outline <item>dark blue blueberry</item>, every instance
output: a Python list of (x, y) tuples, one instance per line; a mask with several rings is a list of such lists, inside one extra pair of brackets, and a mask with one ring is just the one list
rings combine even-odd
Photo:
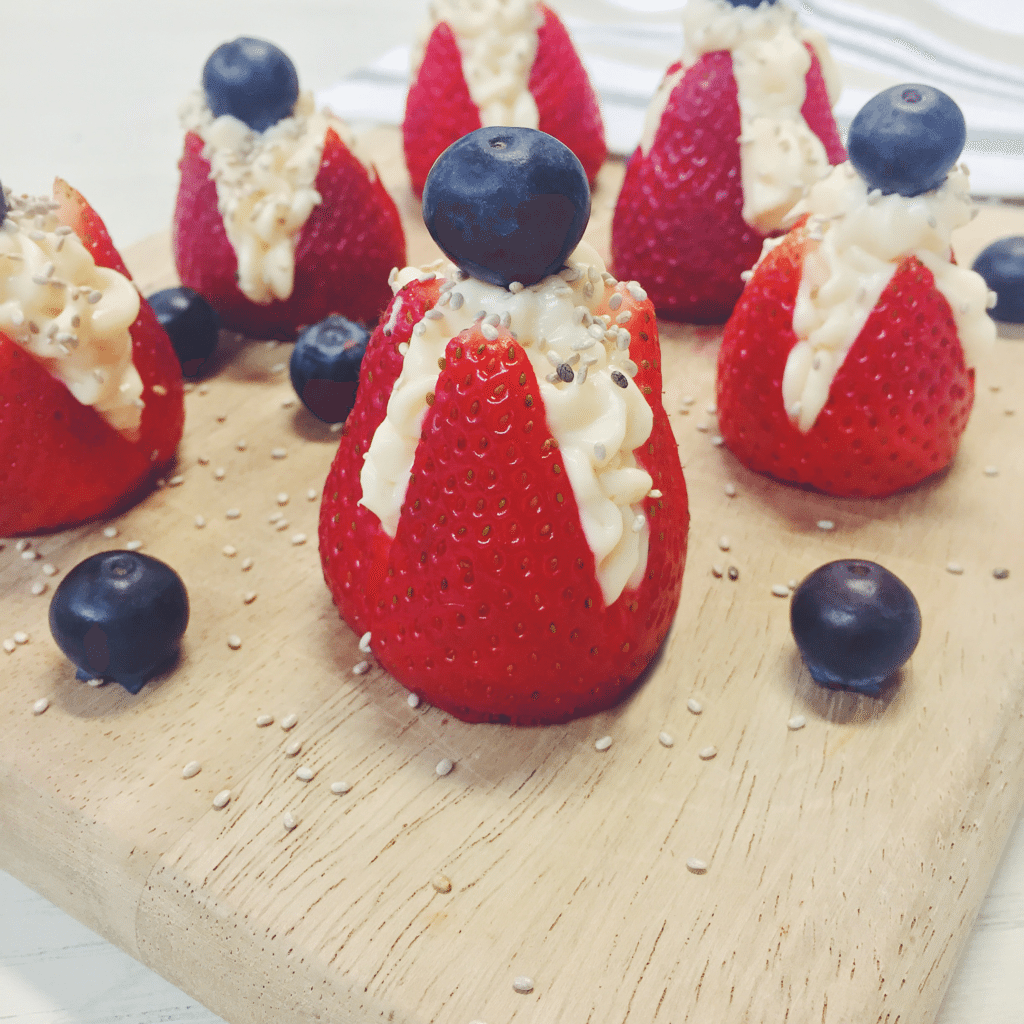
[(423, 217), (429, 232), (443, 252), (466, 273), (484, 281), (506, 287), (514, 281), (529, 286), (558, 271), (583, 236), (590, 214), (590, 194), (585, 172), (577, 157), (556, 138), (534, 129), (510, 127), (479, 128), (458, 140), (439, 156), (428, 175), (423, 194)]
[(240, 37), (218, 47), (207, 60), (203, 70), (202, 82), (208, 106), (216, 117), (227, 113), (239, 119), (256, 131), (262, 132), (293, 112), (299, 91), (296, 69), (288, 56), (272, 43), (249, 37)]
[(920, 609), (910, 589), (892, 573), (874, 562), (850, 559), (831, 562), (818, 568), (799, 584), (793, 596), (791, 606), (791, 628), (799, 650), (814, 680), (828, 688), (846, 688), (877, 697), (883, 683), (907, 661), (917, 646), (921, 629)]
[(762, 2), (770, 4), (774, 4), (777, 0), (727, 0), (734, 8), (741, 7), (756, 8), (760, 6)]
[(136, 694), (148, 678), (168, 667), (174, 661), (189, 618), (189, 601), (182, 579), (166, 564), (142, 553), (127, 551), (106, 551), (87, 558), (70, 570), (55, 592), (49, 608), (50, 630), (57, 645), (78, 668), (79, 679), (103, 678), (115, 681), (131, 692)]
[(176, 287), (159, 291), (148, 297), (148, 301), (155, 313), (158, 320), (168, 334), (181, 365), (184, 377), (195, 377), (200, 373), (217, 345), (220, 326), (218, 315), (200, 294), (187, 287)]
[(335, 314), (316, 324), (306, 328), (298, 335), (289, 364), (293, 387), (311, 413), (325, 423), (343, 423), (354, 405), (361, 364), (369, 337), (365, 329), (340, 315)]
[(876, 95), (863, 106), (851, 123), (847, 145), (849, 160), (869, 186), (887, 195), (895, 193), (908, 197), (919, 195), (940, 186), (962, 152), (966, 139), (966, 125), (960, 109), (950, 97), (934, 87), (917, 84), (893, 86)]
[(1024, 236), (1013, 236), (998, 240), (984, 249), (974, 262), (973, 269), (983, 277), (989, 288), (997, 294), (998, 300), (991, 313), (994, 319), (1009, 323), (1024, 324)]
[(8, 210), (5, 193), (3, 189), (2, 182), (0, 182), (0, 225), (6, 217)]

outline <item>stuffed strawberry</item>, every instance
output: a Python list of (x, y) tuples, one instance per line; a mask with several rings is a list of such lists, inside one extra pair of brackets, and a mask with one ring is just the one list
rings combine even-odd
[(592, 185), (607, 153), (598, 102), (586, 72), (563, 24), (547, 5), (526, 0), (493, 0), (487, 5), (459, 0), (445, 0), (434, 5), (435, 16), (413, 72), (403, 124), (404, 149), (413, 192), (420, 197), (429, 171), (436, 158), (455, 140), (484, 125), (518, 125), (537, 128), (561, 140), (579, 158)]
[(765, 237), (776, 232), (787, 213), (807, 188), (846, 157), (829, 105), (839, 91), (824, 39), (800, 27), (792, 10), (768, 0), (755, 9), (739, 0), (691, 0), (685, 11), (686, 47), (684, 61), (671, 66), (650, 108), (641, 143), (630, 160), (612, 220), (612, 263), (618, 277), (641, 276), (660, 316), (695, 323), (724, 323), (742, 290), (741, 274), (755, 264)]
[(104, 514), (131, 499), (171, 459), (182, 434), (184, 414), (181, 369), (170, 342), (147, 303), (142, 301), (100, 218), (77, 191), (58, 178), (52, 199), (3, 194), (4, 231), (0, 233), (0, 289), (6, 298), (0, 310), (0, 536), (56, 529)]
[(278, 48), (259, 40), (241, 38), (217, 48), (204, 69), (203, 90), (190, 97), (181, 114), (187, 130), (173, 228), (174, 257), (181, 283), (204, 296), (218, 313), (224, 326), (253, 337), (293, 339), (300, 328), (337, 313), (356, 321), (373, 322), (391, 297), (387, 281), (391, 268), (405, 264), (405, 246), (398, 212), (372, 166), (358, 159), (348, 127), (328, 113), (315, 110), (312, 94), (299, 92), (294, 66)]
[(679, 604), (689, 509), (677, 449), (661, 401), (660, 351), (653, 309), (639, 285), (614, 281), (589, 245), (577, 246), (589, 215), (589, 191), (580, 162), (554, 138), (529, 129), (479, 129), (451, 146), (433, 168), (424, 192), (424, 217), (433, 238), (454, 262), (403, 271), (395, 279), (396, 296), (366, 348), (357, 398), (326, 484), (321, 512), (320, 543), (325, 578), (343, 618), (359, 633), (371, 632), (371, 648), (382, 665), (411, 690), (465, 720), (526, 724), (561, 721), (609, 706), (631, 686), (656, 654)]
[(932, 87), (909, 85), (886, 90), (867, 104), (852, 123), (849, 137), (850, 163), (835, 169), (794, 211), (798, 224), (779, 244), (769, 244), (725, 329), (718, 364), (718, 411), (722, 436), (733, 453), (751, 469), (835, 495), (883, 496), (911, 486), (946, 466), (954, 457), (974, 400), (974, 360), (994, 337), (987, 288), (982, 277), (951, 262), (950, 231), (971, 219), (967, 170), (952, 168), (966, 139), (963, 118), (953, 101)]

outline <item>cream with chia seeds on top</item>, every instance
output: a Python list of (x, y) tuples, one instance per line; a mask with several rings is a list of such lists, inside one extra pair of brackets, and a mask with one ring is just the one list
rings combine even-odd
[[(375, 432), (361, 472), (362, 504), (375, 513), (390, 536), (395, 536), (422, 427), (428, 408), (427, 395), (434, 391), (448, 341), (485, 315), (506, 323), (528, 355), (536, 375), (547, 421), (558, 448), (579, 509), (583, 532), (594, 556), (597, 575), (606, 605), (612, 604), (625, 589), (639, 586), (646, 568), (649, 534), (641, 502), (652, 486), (652, 477), (637, 464), (633, 451), (647, 440), (653, 427), (652, 409), (631, 378), (637, 369), (629, 357), (629, 333), (607, 314), (593, 315), (612, 295), (613, 285), (597, 252), (582, 242), (567, 262), (567, 270), (516, 292), (467, 277), (450, 264), (436, 264), (437, 276), (444, 276), (444, 290), (435, 308), (441, 318), (424, 318), (414, 326), (401, 373), (390, 396), (386, 418)], [(432, 269), (408, 268), (392, 276), (395, 293), (411, 280), (424, 280)], [(573, 380), (564, 382), (555, 371), (563, 363), (573, 369)], [(396, 323), (400, 298), (391, 314)], [(638, 285), (630, 284), (637, 295), (643, 294)], [(612, 380), (614, 371), (626, 387)]]
[(809, 431), (826, 403), (834, 377), (901, 261), (913, 255), (933, 274), (935, 286), (950, 305), (967, 366), (973, 366), (983, 349), (995, 340), (995, 325), (987, 312), (988, 288), (979, 274), (950, 262), (952, 230), (969, 222), (972, 212), (967, 171), (956, 167), (939, 188), (912, 198), (872, 191), (849, 163), (837, 166), (827, 178), (813, 187), (806, 199), (793, 208), (791, 220), (810, 214), (804, 229), (808, 240), (793, 316), (793, 329), (799, 340), (789, 353), (782, 383), (783, 399), (790, 420), (803, 432)]
[(806, 97), (806, 76), (812, 60), (805, 44), (810, 44), (818, 56), (829, 97), (834, 101), (839, 91), (838, 76), (823, 36), (800, 25), (795, 13), (781, 4), (762, 3), (758, 8), (734, 7), (725, 0), (689, 0), (683, 14), (685, 41), (681, 68), (664, 80), (648, 110), (640, 145), (645, 154), (649, 151), (671, 94), (687, 70), (704, 54), (725, 50), (731, 53), (741, 123), (740, 160), (744, 200), (742, 219), (764, 234), (776, 229), (806, 188), (827, 174), (830, 167), (824, 147), (800, 113)]
[(238, 263), (238, 287), (249, 300), (261, 304), (290, 298), (294, 284), (295, 249), (300, 233), (313, 209), (322, 201), (315, 187), (328, 128), (333, 128), (345, 145), (359, 158), (356, 145), (347, 126), (327, 111), (317, 111), (312, 93), (301, 92), (292, 113), (260, 134), (230, 114), (214, 117), (200, 89), (189, 95), (179, 112), (184, 130), (195, 132), (204, 142), (203, 156), (211, 163), (211, 176), (217, 187), (218, 208)]
[(528, 85), (538, 44), (538, 30), (543, 20), (536, 0), (433, 0), (430, 6), (430, 20), (413, 54), (412, 73), (414, 79), (422, 61), (427, 39), (438, 23), (445, 22), (454, 34), (462, 60), (462, 69), (472, 100), (479, 110), (482, 127), (509, 126), (538, 128), (540, 115)]
[(0, 330), (67, 387), (76, 400), (91, 407), (130, 442), (137, 439), (141, 422), (143, 383), (133, 361), (130, 328), (139, 313), (140, 296), (132, 282), (116, 271), (99, 266), (74, 232), (57, 218), (58, 204), (49, 198), (14, 195), (4, 189), (8, 210), (0, 236)]

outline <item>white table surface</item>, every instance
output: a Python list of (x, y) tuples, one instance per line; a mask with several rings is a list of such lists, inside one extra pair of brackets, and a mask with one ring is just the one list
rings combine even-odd
[[(245, 0), (97, 0), (83, 5), (61, 0), (0, 0), (4, 49), (0, 65), (0, 95), (4, 96), (5, 143), (0, 179), (17, 191), (45, 192), (57, 173), (76, 186), (103, 216), (116, 243), (122, 248), (168, 227), (173, 206), (181, 141), (176, 108), (185, 92), (196, 85), (205, 58), (218, 43), (242, 34), (273, 39), (296, 61), (302, 86), (320, 91), (414, 39), (426, 0)], [(0, 1024), (216, 1024), (218, 1017), (4, 873), (0, 871)], [(1024, 1011), (1024, 819), (1015, 828), (950, 987), (937, 1024), (1021, 1024)], [(983, 5), (963, 0), (856, 0), (867, 18), (877, 18), (885, 36), (893, 13), (1001, 61), (1024, 67), (1024, 5), (1018, 0), (989, 0)], [(606, 24), (628, 18), (677, 30), (679, 5), (672, 0), (548, 0), (564, 16)], [(852, 87), (871, 90), (883, 72), (854, 69)], [(649, 51), (639, 59), (663, 66), (678, 55)], [(833, 11), (843, 0), (808, 0), (817, 10)]]

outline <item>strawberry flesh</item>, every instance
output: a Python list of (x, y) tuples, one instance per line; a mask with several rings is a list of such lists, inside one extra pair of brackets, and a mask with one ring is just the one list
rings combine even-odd
[(293, 340), (300, 329), (335, 313), (363, 323), (373, 322), (391, 298), (387, 280), (391, 268), (405, 264), (405, 241), (397, 208), (375, 173), (368, 172), (332, 128), (327, 131), (315, 187), (322, 198), (303, 226), (296, 244), (293, 294), (286, 300), (275, 299), (266, 304), (253, 303), (236, 286), (237, 260), (217, 207), (217, 190), (208, 160), (202, 155), (203, 144), (197, 133), (187, 132), (180, 167), (181, 179), (173, 223), (173, 246), (175, 262), (182, 284), (201, 294), (220, 315), (223, 326), (251, 337)]
[(967, 368), (950, 307), (935, 287), (933, 275), (914, 256), (903, 259), (846, 356), (833, 381), (826, 404), (807, 434), (792, 425), (783, 404), (782, 380), (788, 354), (798, 340), (792, 329), (792, 313), (799, 285), (805, 244), (801, 231), (795, 231), (762, 260), (725, 329), (718, 364), (717, 400), (721, 433), (728, 447), (747, 467), (783, 481), (812, 487), (836, 496), (884, 496), (912, 486), (947, 466), (955, 455), (973, 403), (975, 371)]

